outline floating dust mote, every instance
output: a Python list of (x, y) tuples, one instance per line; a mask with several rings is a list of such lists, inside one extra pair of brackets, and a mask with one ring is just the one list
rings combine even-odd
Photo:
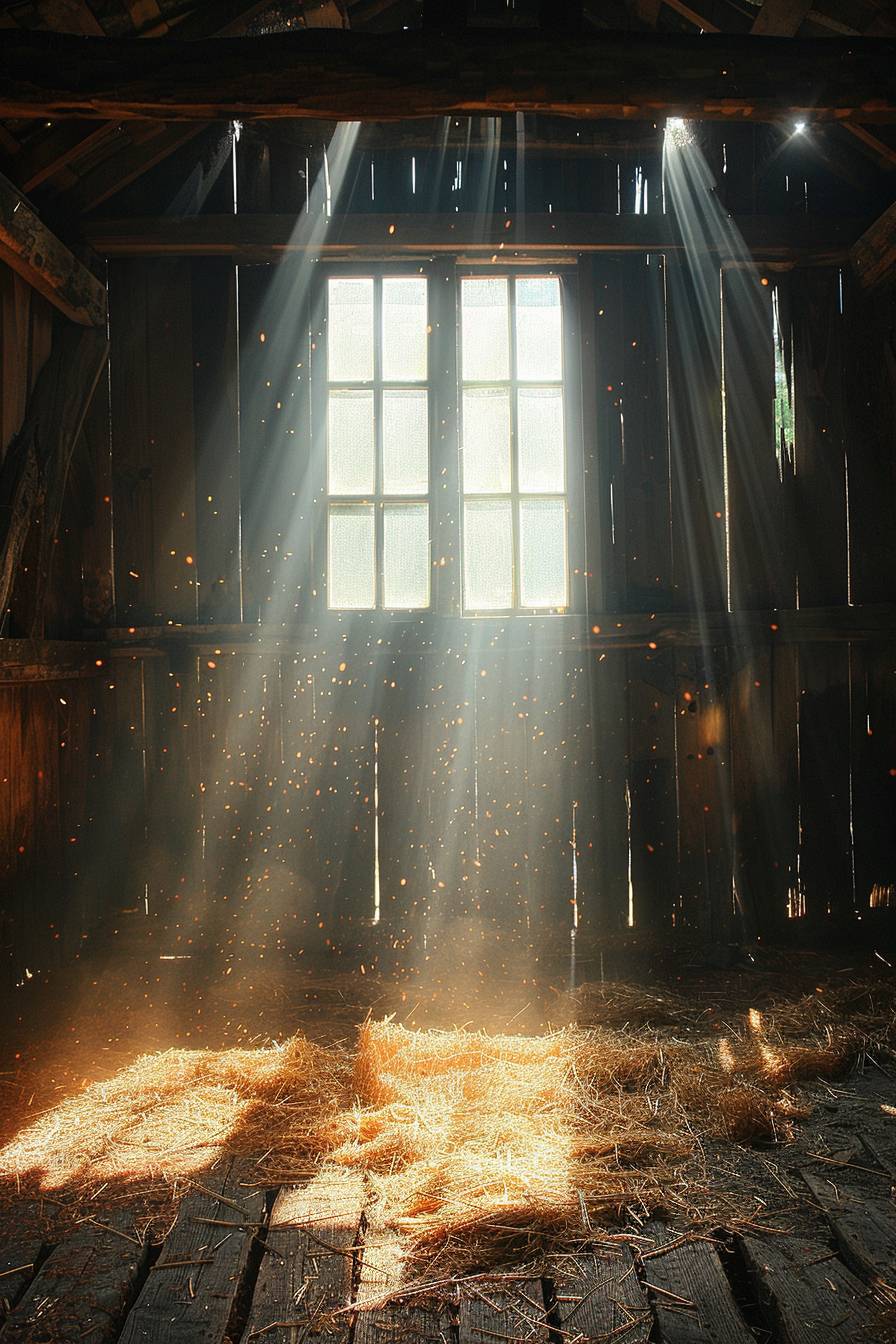
[(296, 1035), (281, 1045), (223, 1051), (174, 1049), (140, 1057), (107, 1080), (94, 1083), (39, 1117), (0, 1151), (0, 1175), (27, 1184), (36, 1180), (42, 1190), (83, 1192), (107, 1182), (168, 1184), (208, 1168), (225, 1153), (248, 1156), (268, 1152), (270, 1160), (296, 1169), (319, 1154), (317, 1134), (322, 1117), (338, 1105), (348, 1073), (340, 1057)]

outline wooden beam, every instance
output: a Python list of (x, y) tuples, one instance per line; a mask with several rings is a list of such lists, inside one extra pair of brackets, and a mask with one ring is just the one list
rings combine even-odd
[[(23, 425), (8, 447), (0, 474), (0, 619), (4, 618), (29, 532), (37, 510), (47, 509), (44, 531), (38, 545), (48, 567), (44, 542), (48, 529), (56, 528), (71, 456), (109, 351), (104, 329), (67, 326), (58, 332), (50, 355), (32, 390)], [(40, 590), (41, 599), (46, 587), (45, 581)], [(35, 609), (36, 621), (41, 613)]]
[[(207, 128), (201, 123), (178, 123), (172, 126), (160, 126), (150, 123), (151, 135), (142, 135), (137, 145), (128, 138), (128, 143), (81, 177), (76, 184), (60, 198), (65, 209), (75, 215), (87, 213), (115, 195), (172, 154), (183, 145), (200, 135)], [(146, 124), (131, 123), (132, 129), (146, 129)]]
[(343, 29), (349, 26), (345, 5), (338, 0), (303, 0), (302, 13), (307, 28)]
[(12, 33), (0, 48), (0, 117), (152, 118), (166, 121), (266, 117), (332, 117), (339, 120), (391, 119), (506, 111), (550, 112), (580, 117), (638, 119), (662, 116), (769, 121), (803, 115), (816, 121), (852, 119), (867, 123), (896, 121), (896, 40), (785, 39), (721, 34), (589, 33), (545, 35), (538, 32), (476, 29), (443, 34), (435, 48), (429, 35), (415, 30), (386, 34), (305, 30), (248, 38), (185, 42), (175, 39), (117, 40), (28, 32)]
[(850, 259), (861, 284), (868, 289), (878, 288), (890, 281), (896, 273), (896, 201), (863, 234), (851, 248)]
[[(771, 647), (779, 644), (866, 642), (887, 646), (896, 644), (896, 604), (758, 611), (693, 613), (687, 612), (645, 613), (592, 612), (586, 617), (560, 615), (546, 623), (520, 616), (511, 623), (497, 617), (492, 624), (522, 648), (577, 648), (595, 650), (715, 646)], [(270, 649), (314, 651), (327, 645), (339, 623), (334, 614), (331, 630), (327, 622), (284, 627), (278, 624), (170, 625), (111, 628), (105, 632), (109, 656), (152, 655), (181, 643), (200, 653), (234, 649)], [(419, 616), (390, 623), (390, 637), (372, 655), (393, 658), (397, 646), (404, 650), (430, 646), (434, 628), (454, 648), (463, 648), (474, 636), (468, 618), (429, 615), (422, 622)]]
[[(208, 215), (180, 219), (164, 218), (85, 221), (84, 233), (92, 248), (104, 256), (227, 256), (239, 261), (271, 261), (306, 252), (326, 256), (387, 257), (399, 255), (463, 254), (510, 262), (522, 254), (563, 257), (593, 252), (675, 252), (684, 247), (670, 216), (555, 214), (484, 218), (474, 214), (381, 214), (334, 216), (322, 237), (316, 220), (288, 215)], [(755, 258), (773, 265), (816, 265), (842, 263), (865, 221), (814, 218), (809, 216), (747, 217), (737, 220), (745, 245)]]
[(108, 675), (107, 659), (110, 654), (104, 642), (72, 641), (36, 641), (32, 639), (4, 639), (0, 643), (0, 683), (14, 683), (61, 680)]
[(812, 8), (812, 0), (765, 0), (751, 27), (751, 31), (754, 35), (773, 36), (794, 36)]
[(70, 319), (82, 325), (104, 326), (106, 317), (106, 296), (104, 286), (43, 223), (28, 202), (6, 178), (0, 176), (0, 261), (4, 261)]
[(896, 165), (896, 148), (886, 143), (872, 133), (865, 127), (856, 123), (846, 122), (843, 128), (870, 150), (873, 156), (883, 163), (888, 170)]
[(46, 134), (41, 133), (8, 162), (9, 174), (24, 193), (30, 192), (69, 165), (120, 132), (119, 128), (110, 124), (79, 121), (66, 121), (45, 128)]

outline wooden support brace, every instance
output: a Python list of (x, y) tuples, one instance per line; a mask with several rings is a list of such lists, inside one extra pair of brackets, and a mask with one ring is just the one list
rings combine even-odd
[(851, 250), (850, 259), (861, 284), (869, 290), (884, 285), (893, 275), (896, 264), (896, 201), (860, 237)]
[(104, 286), (43, 223), (28, 202), (6, 178), (0, 176), (0, 257), (71, 320), (82, 325), (104, 327), (106, 318), (106, 295)]

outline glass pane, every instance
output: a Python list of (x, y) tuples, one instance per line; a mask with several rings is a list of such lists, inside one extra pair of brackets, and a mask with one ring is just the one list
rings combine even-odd
[(383, 392), (382, 432), (383, 436), (383, 489), (386, 494), (425, 494), (428, 488), (428, 393), (422, 389), (388, 389)]
[(328, 604), (330, 608), (370, 609), (375, 606), (374, 531), (374, 507), (366, 506), (331, 506), (329, 512), (328, 545)]
[(520, 380), (537, 381), (560, 380), (562, 376), (562, 329), (559, 279), (550, 277), (517, 278), (516, 293), (517, 375)]
[(562, 607), (567, 605), (565, 506), (562, 500), (531, 499), (520, 501), (520, 606), (533, 608)]
[(464, 603), (467, 610), (502, 610), (510, 607), (513, 601), (512, 584), (512, 518), (510, 500), (475, 500), (466, 502), (464, 510)]
[(427, 281), (421, 277), (383, 278), (382, 287), (382, 376), (385, 381), (424, 381), (427, 375)]
[(505, 278), (463, 278), (461, 290), (462, 326), (462, 355), (463, 379), (470, 381), (500, 381), (510, 377), (508, 284)]
[(463, 396), (463, 488), (465, 493), (506, 493), (511, 489), (511, 455), (510, 395), (508, 389), (492, 388), (465, 389)]
[(329, 494), (356, 495), (371, 494), (375, 488), (374, 398), (372, 391), (354, 390), (341, 390), (328, 393), (328, 490)]
[(429, 507), (424, 504), (384, 505), (383, 556), (384, 606), (388, 608), (421, 608), (429, 605), (430, 554), (429, 549)]
[(348, 277), (328, 280), (328, 321), (327, 336), (328, 378), (330, 382), (353, 381), (369, 381), (373, 379), (374, 369), (373, 316), (373, 280), (369, 278)]
[(564, 491), (564, 437), (562, 388), (523, 388), (518, 391), (518, 467), (520, 491), (536, 493), (556, 493)]

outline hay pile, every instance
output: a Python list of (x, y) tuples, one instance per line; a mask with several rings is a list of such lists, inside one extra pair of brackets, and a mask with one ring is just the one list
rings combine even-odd
[(701, 1011), (690, 1007), (684, 1016), (685, 1038), (669, 1030), (568, 1027), (543, 1037), (493, 1036), (471, 1031), (410, 1031), (391, 1019), (366, 1023), (361, 1030), (354, 1079), (359, 1105), (333, 1119), (330, 1160), (366, 1172), (379, 1223), (402, 1236), (409, 1273), (430, 1277), (586, 1242), (594, 1227), (619, 1219), (624, 1213), (693, 1208), (693, 1188), (686, 1167), (703, 1138), (779, 1142), (792, 1137), (794, 1121), (809, 1114), (812, 1106), (798, 1084), (841, 1074), (856, 1060), (868, 1039), (861, 1031), (806, 1002), (784, 1008), (778, 1021), (753, 1008), (726, 1024), (725, 1035), (694, 1028)]
[(168, 1184), (210, 1168), (224, 1153), (265, 1158), (296, 1171), (321, 1152), (317, 1134), (322, 1119), (341, 1101), (348, 1072), (341, 1058), (297, 1035), (283, 1044), (258, 1049), (204, 1050), (175, 1049), (142, 1056), (109, 1079), (92, 1084), (42, 1115), (0, 1151), (0, 1176), (13, 1177), (19, 1186), (37, 1182), (42, 1190), (84, 1194), (107, 1182)]
[(261, 1049), (171, 1050), (141, 1057), (106, 1081), (93, 1083), (35, 1120), (0, 1151), (0, 1172), (13, 1186), (61, 1192), (69, 1205), (150, 1186), (169, 1199), (226, 1155), (245, 1159), (248, 1178), (266, 1186), (300, 1184), (324, 1161), (361, 1176), (368, 1194), (368, 1215), (386, 1246), (393, 1237), (408, 1278), (452, 1274), (588, 1243), (601, 1225), (663, 1209), (693, 1218), (704, 1196), (695, 1177), (695, 1156), (704, 1140), (785, 1141), (812, 1104), (804, 1083), (843, 1074), (868, 1046), (888, 1050), (892, 1041), (896, 991), (847, 985), (756, 1008), (716, 1001), (606, 986), (587, 988), (575, 1004), (577, 1023), (538, 1037), (466, 1031), (410, 1030), (391, 1018), (362, 1025), (354, 1057), (345, 1048), (317, 1046), (301, 1035)]

